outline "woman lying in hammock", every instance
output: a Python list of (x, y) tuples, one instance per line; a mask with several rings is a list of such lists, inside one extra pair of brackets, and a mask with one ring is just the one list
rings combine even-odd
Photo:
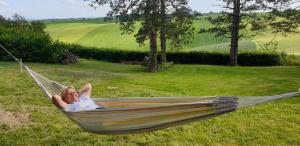
[(78, 93), (75, 88), (71, 86), (66, 88), (62, 91), (61, 95), (54, 95), (52, 99), (53, 102), (57, 107), (66, 111), (70, 111), (72, 112), (86, 110), (91, 110), (101, 108), (101, 106), (97, 105), (94, 101), (90, 99), (90, 97), (92, 89), (92, 85), (89, 83), (85, 85), (81, 87), (81, 88)]

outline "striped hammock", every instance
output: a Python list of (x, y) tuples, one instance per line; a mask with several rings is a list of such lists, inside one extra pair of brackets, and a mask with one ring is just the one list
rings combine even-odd
[[(66, 116), (85, 130), (95, 133), (102, 134), (122, 134), (143, 132), (157, 130), (197, 120), (201, 120), (217, 116), (226, 113), (234, 111), (237, 109), (246, 107), (267, 102), (278, 99), (300, 96), (300, 91), (296, 92), (272, 96), (244, 97), (231, 97), (225, 96), (203, 97), (163, 97), (131, 98), (92, 98), (98, 105), (104, 105), (105, 108), (86, 111), (70, 112), (62, 111)], [(60, 94), (65, 87), (65, 86), (57, 82), (51, 80), (37, 73), (22, 63), (2, 46), (0, 45), (10, 55), (24, 68), (35, 81), (48, 98), (51, 100), (52, 95)]]

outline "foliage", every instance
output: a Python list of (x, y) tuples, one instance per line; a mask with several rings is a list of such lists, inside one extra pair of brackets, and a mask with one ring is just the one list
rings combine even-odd
[[(208, 29), (207, 32), (212, 32), (216, 34), (216, 36), (223, 36), (231, 38), (230, 51), (231, 51), (230, 56), (232, 66), (233, 65), (237, 65), (238, 39), (242, 37), (246, 37), (242, 30), (250, 30), (255, 31), (267, 29), (269, 25), (274, 31), (272, 32), (276, 33), (295, 32), (299, 25), (299, 7), (293, 9), (289, 7), (295, 3), (299, 3), (299, 1), (289, 0), (258, 0), (221, 0), (225, 3), (223, 7), (224, 9), (221, 14), (214, 17), (208, 17), (207, 20), (211, 22), (214, 26)], [(261, 15), (257, 11), (272, 11)], [(274, 44), (273, 41), (269, 43)], [(201, 30), (200, 32), (206, 32)], [(256, 35), (253, 32), (252, 35)]]
[[(139, 28), (138, 32), (135, 36), (139, 44), (143, 44), (148, 38), (150, 41), (150, 49), (149, 58), (148, 71), (152, 72), (156, 72), (157, 59), (156, 61), (157, 55), (157, 33), (159, 25), (159, 0), (135, 0), (131, 1), (115, 0), (91, 0), (90, 3), (91, 6), (94, 7), (94, 5), (103, 5), (108, 3), (112, 9), (108, 14), (109, 17), (115, 18), (116, 22), (120, 24), (120, 28), (123, 34), (130, 34), (134, 32), (135, 28), (134, 24), (138, 21), (142, 21), (141, 24), (141, 28)], [(84, 1), (90, 1), (86, 0)]]
[[(50, 36), (45, 32), (46, 24), (37, 21), (29, 22), (23, 17), (19, 15), (14, 15), (12, 19), (6, 19), (2, 17), (0, 25), (0, 43), (5, 47), (13, 54), (18, 57), (23, 59), (23, 61), (35, 62), (54, 63), (59, 63), (63, 58), (67, 48), (58, 47), (62, 44), (59, 42), (53, 42)], [(5, 52), (1, 52), (0, 56), (0, 60), (11, 60), (11, 57), (6, 54)]]
[(270, 42), (260, 44), (261, 46), (260, 45), (260, 50), (267, 51), (274, 51), (278, 49), (278, 41), (274, 40), (273, 40), (269, 41)]
[(293, 66), (291, 65), (296, 66), (300, 66), (300, 56), (298, 55), (283, 55), (282, 60), (282, 65), (286, 65)]
[[(157, 61), (157, 54), (158, 46), (157, 44), (158, 32), (160, 32), (161, 53), (163, 62), (167, 62), (166, 55), (166, 38), (167, 32), (173, 32), (168, 34), (170, 39), (172, 39), (172, 47), (178, 49), (182, 48), (182, 45), (191, 42), (188, 38), (193, 35), (193, 29), (191, 9), (187, 7), (188, 0), (135, 0), (131, 1), (115, 0), (84, 0), (90, 2), (91, 7), (96, 7), (100, 5), (109, 4), (111, 8), (111, 10), (108, 14), (109, 17), (115, 18), (116, 22), (120, 24), (120, 28), (123, 34), (132, 34), (135, 30), (135, 24), (137, 21), (141, 21), (141, 26), (135, 35), (136, 40), (140, 45), (144, 45), (145, 40), (150, 40), (149, 47), (150, 45), (149, 62), (149, 71), (154, 72), (156, 67)], [(170, 19), (166, 20), (168, 16)]]
[[(148, 52), (140, 51), (118, 50), (106, 49), (102, 49), (89, 47), (85, 47), (78, 45), (67, 45), (66, 47), (72, 51), (75, 54), (83, 58), (100, 60), (118, 63), (124, 61), (143, 61)], [(229, 54), (220, 52), (203, 52), (195, 51), (193, 52), (168, 52), (167, 54), (168, 60), (177, 64), (201, 64), (222, 65), (230, 65), (229, 58)], [(264, 66), (281, 65), (281, 60), (282, 54), (274, 52), (251, 51), (243, 52), (239, 53), (239, 59), (240, 65), (249, 66)], [(160, 60), (159, 55), (157, 60)]]
[(174, 19), (168, 21), (170, 22), (166, 24), (167, 29), (166, 31), (167, 37), (170, 41), (170, 49), (173, 50), (177, 50), (181, 49), (186, 45), (191, 44), (194, 36), (194, 33), (195, 29), (193, 25), (194, 16), (191, 14), (191, 10), (189, 8), (185, 7), (180, 7), (175, 11), (173, 15), (175, 16)]
[(165, 62), (167, 63), (163, 63), (159, 64), (158, 69), (158, 71), (162, 72), (167, 70), (171, 68), (174, 64), (173, 62)]
[[(300, 23), (300, 10), (298, 9), (293, 9), (289, 8), (282, 11), (275, 9), (270, 13), (270, 15), (278, 19), (275, 19), (277, 20), (270, 23), (272, 30), (273, 28), (273, 33), (277, 34), (278, 33), (285, 35), (287, 35), (287, 33), (296, 32), (298, 32), (298, 28)], [(300, 2), (298, 2), (299, 3), (300, 5)]]

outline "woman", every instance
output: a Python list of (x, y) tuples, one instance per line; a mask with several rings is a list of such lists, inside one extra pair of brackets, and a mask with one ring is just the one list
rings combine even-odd
[(97, 105), (94, 101), (90, 99), (90, 97), (92, 89), (92, 85), (89, 83), (83, 86), (82, 86), (78, 93), (75, 88), (70, 86), (70, 87), (65, 88), (62, 92), (61, 95), (54, 95), (52, 99), (53, 102), (57, 107), (66, 111), (70, 111), (72, 112), (84, 110), (91, 110), (99, 108), (101, 108), (101, 106)]

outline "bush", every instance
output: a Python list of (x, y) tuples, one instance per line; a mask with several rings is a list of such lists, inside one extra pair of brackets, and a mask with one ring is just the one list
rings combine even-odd
[[(67, 45), (69, 50), (73, 53), (77, 55), (82, 58), (99, 60), (118, 63), (124, 61), (143, 61), (145, 56), (148, 56), (148, 52), (120, 50), (104, 49), (85, 47), (78, 45)], [(229, 54), (225, 53), (217, 52), (168, 52), (167, 57), (168, 61), (173, 62), (176, 64), (198, 64), (219, 65), (230, 65), (230, 59)], [(239, 65), (246, 66), (271, 66), (280, 65), (283, 55), (279, 53), (275, 52), (265, 52), (254, 51), (250, 52), (242, 52), (238, 54), (238, 59)], [(160, 58), (157, 59), (160, 60)]]
[(289, 55), (284, 54), (282, 55), (282, 59), (281, 63), (282, 61), (282, 65), (289, 65), (300, 66), (300, 56), (298, 55)]
[[(60, 62), (63, 57), (65, 52), (66, 52), (64, 44), (57, 41), (53, 42), (50, 36), (44, 31), (45, 27), (44, 23), (38, 22), (27, 22), (23, 17), (19, 16), (15, 16), (17, 20), (13, 20), (7, 19), (8, 20), (3, 19), (0, 24), (0, 44), (2, 45), (18, 58), (22, 58), (24, 60), (22, 61), (35, 62), (52, 63), (56, 63)], [(0, 60), (9, 61), (13, 59), (2, 51), (0, 51)]]
[(276, 52), (262, 52), (256, 51), (254, 52), (243, 52), (238, 55), (238, 61), (239, 65), (248, 66), (270, 66), (281, 65), (282, 59), (283, 56), (284, 58), (284, 54), (283, 54)]

